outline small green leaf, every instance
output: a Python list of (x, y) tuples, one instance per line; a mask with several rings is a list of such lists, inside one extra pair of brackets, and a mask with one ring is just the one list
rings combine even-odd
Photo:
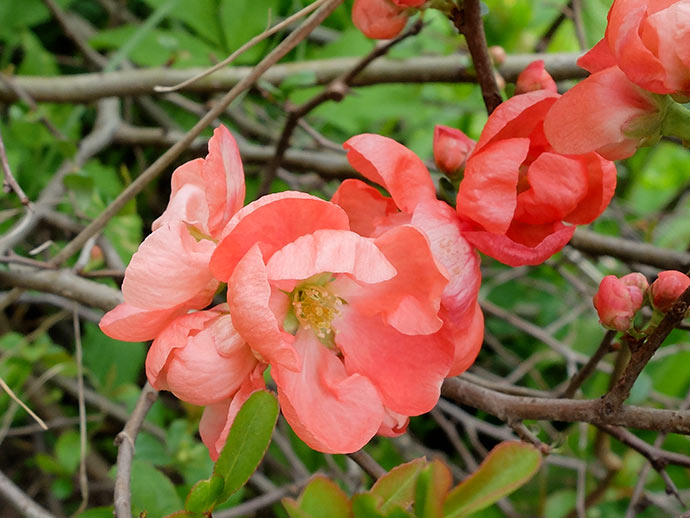
[(414, 500), (417, 477), (421, 469), (426, 463), (425, 458), (419, 458), (396, 467), (386, 474), (377, 480), (369, 492), (381, 498), (380, 511), (384, 514), (388, 512), (394, 507), (399, 507), (405, 509), (409, 508)]
[(214, 473), (224, 477), (224, 488), (217, 501), (221, 503), (246, 483), (261, 461), (269, 444), (278, 415), (279, 409), (276, 397), (267, 391), (257, 391), (248, 398), (236, 416), (228, 435), (227, 441), (215, 465)]
[(418, 518), (441, 518), (443, 515), (443, 504), (445, 500), (452, 483), (452, 476), (447, 466), (438, 460), (434, 460), (422, 469), (418, 476), (415, 494), (415, 513)]
[(381, 498), (370, 493), (353, 495), (352, 502), (352, 509), (354, 518), (408, 518), (413, 515), (399, 507), (392, 508), (389, 512), (385, 513), (381, 512), (380, 509), (382, 503)]
[(146, 511), (147, 518), (159, 518), (182, 508), (182, 504), (173, 484), (168, 477), (147, 462), (135, 459), (132, 464), (131, 487), (134, 516)]
[(282, 502), (288, 514), (292, 518), (351, 518), (352, 514), (351, 505), (348, 497), (337, 485), (326, 477), (316, 475), (304, 489), (297, 502), (290, 498), (285, 498)]
[(81, 456), (80, 443), (80, 434), (74, 431), (65, 431), (59, 438), (55, 447), (55, 453), (58, 463), (64, 468), (67, 473), (75, 473), (80, 461)]
[(527, 443), (515, 442), (503, 442), (495, 447), (474, 473), (469, 476), (451, 491), (444, 505), (444, 517), (449, 518), (457, 518), (464, 517), (487, 507), (515, 490), (527, 482), (537, 471), (541, 463), (541, 454), (535, 447)]
[(185, 510), (189, 511), (202, 513), (212, 511), (223, 489), (224, 485), (223, 477), (217, 474), (213, 474), (209, 479), (202, 480), (196, 483), (190, 490), (185, 502)]

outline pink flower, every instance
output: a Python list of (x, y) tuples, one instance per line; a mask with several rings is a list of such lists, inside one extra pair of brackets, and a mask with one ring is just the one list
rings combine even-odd
[(657, 278), (650, 287), (650, 297), (653, 307), (657, 310), (664, 313), (670, 311), (675, 302), (690, 285), (690, 278), (682, 272), (672, 270), (660, 272)]
[(574, 225), (590, 223), (604, 211), (614, 193), (616, 181), (616, 170), (614, 164), (595, 153), (579, 155), (564, 155), (556, 152), (544, 137), (544, 118), (559, 96), (545, 89), (516, 96), (501, 104), (490, 116), (473, 152), (468, 159), (463, 179), (459, 187), (456, 212), (468, 223), (464, 236), (481, 251), (511, 266), (539, 264), (558, 251), (568, 242), (575, 229)]
[(206, 159), (197, 159), (186, 163), (176, 169), (172, 176), (172, 194), (167, 210), (153, 223), (153, 231), (140, 246), (127, 268), (122, 288), (124, 302), (106, 314), (99, 323), (102, 331), (113, 338), (126, 341), (141, 341), (155, 338), (171, 321), (193, 309), (201, 309), (209, 304), (219, 285), (210, 272), (208, 264), (222, 229), (244, 201), (244, 176), (238, 149), (233, 137), (225, 127), (220, 126), (209, 141), (209, 153)]
[(632, 273), (619, 278), (613, 275), (608, 275), (601, 281), (599, 289), (593, 299), (593, 303), (598, 313), (602, 325), (608, 328), (626, 332), (630, 327), (636, 312), (641, 308), (648, 285), (646, 278), (640, 273)]
[(354, 24), (365, 36), (375, 39), (391, 39), (398, 35), (406, 25), (408, 16), (407, 8), (417, 8), (424, 4), (426, 0), (355, 0), (352, 10), (352, 19)]
[(588, 153), (594, 151), (611, 160), (626, 158), (633, 155), (638, 147), (654, 143), (659, 139), (663, 114), (659, 100), (629, 80), (618, 67), (614, 66), (597, 71), (564, 94), (553, 106), (544, 120), (544, 131), (550, 143), (558, 152), (574, 154)]
[(440, 385), (452, 362), (453, 350), (438, 332), (444, 324), (439, 315), (442, 294), (448, 282), (443, 267), (437, 264), (424, 234), (410, 225), (397, 226), (372, 239), (351, 231), (347, 215), (339, 206), (301, 193), (286, 192), (264, 197), (239, 211), (231, 222), (210, 263), (215, 276), (228, 283), (228, 304), (234, 328), (261, 361), (271, 364), (271, 374), (277, 385), (282, 411), (297, 434), (312, 448), (331, 453), (352, 452), (362, 447), (375, 433), (400, 434), (406, 428), (407, 416), (420, 414), (433, 408), (439, 396)]
[(391, 194), (391, 198), (381, 195), (378, 190), (358, 180), (346, 180), (331, 199), (347, 212), (352, 230), (366, 237), (377, 237), (390, 229), (409, 224), (422, 231), (428, 240), (435, 258), (446, 270), (449, 281), (442, 294), (440, 315), (444, 323), (439, 335), (453, 347), (454, 359), (448, 375), (455, 375), (465, 370), (473, 363), (483, 340), (483, 316), (477, 302), (478, 291), (481, 279), (477, 254), (461, 234), (461, 221), (450, 207), (436, 198), (436, 192), (427, 169), (415, 154), (394, 140), (377, 135), (367, 134), (350, 138), (344, 146), (348, 151), (348, 159), (354, 169), (371, 181), (379, 184)]
[(618, 66), (632, 82), (649, 91), (660, 94), (679, 94), (685, 97), (690, 96), (690, 0), (615, 0), (608, 14), (608, 23), (605, 36), (580, 62), (581, 66), (592, 72), (614, 65)]
[(553, 92), (557, 92), (557, 87), (555, 82), (549, 73), (545, 69), (543, 60), (536, 60), (528, 65), (519, 75), (516, 84), (515, 95), (538, 90), (547, 90)]
[(467, 157), (475, 147), (475, 141), (466, 136), (462, 131), (442, 125), (436, 125), (434, 130), (433, 145), (434, 159), (440, 171), (449, 176), (453, 177), (462, 171)]

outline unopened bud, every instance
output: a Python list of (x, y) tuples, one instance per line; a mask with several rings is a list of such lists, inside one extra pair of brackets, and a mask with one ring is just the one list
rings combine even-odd
[(606, 276), (601, 282), (598, 291), (594, 297), (593, 302), (599, 316), (601, 324), (607, 328), (625, 332), (630, 328), (636, 312), (641, 308), (648, 285), (646, 278), (641, 273), (632, 273), (618, 279), (615, 275)]
[(475, 141), (466, 136), (463, 132), (457, 129), (445, 126), (437, 125), (434, 131), (433, 149), (435, 161), (440, 171), (452, 178), (456, 176), (461, 171), (465, 164), (467, 157), (471, 153), (475, 146)]
[(557, 87), (555, 82), (545, 68), (543, 60), (536, 60), (528, 65), (519, 75), (516, 84), (515, 94), (522, 94), (532, 91), (545, 90), (557, 92)]
[(690, 285), (690, 278), (682, 272), (672, 270), (660, 272), (657, 278), (652, 284), (650, 288), (650, 297), (653, 307), (657, 310), (664, 313), (668, 312), (680, 296)]
[(491, 60), (494, 65), (498, 66), (504, 63), (506, 59), (507, 55), (505, 49), (502, 47), (497, 45), (495, 46), (490, 46), (488, 49), (489, 55)]

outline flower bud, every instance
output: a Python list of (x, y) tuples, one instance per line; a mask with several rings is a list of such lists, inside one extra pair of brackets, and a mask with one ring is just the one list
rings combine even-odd
[(650, 288), (650, 297), (653, 307), (657, 310), (664, 313), (668, 312), (678, 298), (690, 285), (690, 278), (682, 272), (672, 270), (660, 272), (657, 278), (652, 284)]
[(466, 136), (463, 132), (457, 129), (440, 125), (436, 125), (434, 132), (433, 149), (435, 161), (440, 171), (452, 178), (458, 174), (464, 166), (467, 158), (474, 148), (475, 141)]
[(630, 327), (636, 313), (642, 305), (648, 285), (646, 278), (640, 273), (632, 273), (619, 278), (613, 275), (606, 276), (601, 282), (598, 291), (594, 297), (593, 302), (599, 316), (601, 324), (607, 328), (626, 332)]
[(532, 91), (541, 90), (545, 90), (557, 92), (557, 86), (550, 74), (545, 69), (543, 60), (536, 60), (528, 65), (519, 75), (516, 84), (515, 94), (517, 95)]
[(489, 55), (492, 61), (495, 66), (499, 66), (503, 64), (506, 60), (507, 54), (504, 48), (498, 45), (494, 45), (489, 47), (488, 48)]

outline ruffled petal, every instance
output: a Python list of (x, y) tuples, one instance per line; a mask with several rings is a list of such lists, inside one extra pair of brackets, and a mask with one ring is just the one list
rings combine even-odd
[(604, 38), (598, 42), (595, 46), (577, 60), (577, 65), (591, 73), (594, 73), (616, 65), (616, 60), (611, 51), (607, 40)]
[(482, 346), (484, 334), (484, 320), (483, 313), (478, 302), (475, 302), (474, 308), (466, 313), (463, 319), (459, 320), (455, 320), (445, 317), (444, 307), (442, 310), (441, 315), (444, 320), (444, 326), (439, 333), (453, 344), (454, 355), (451, 367), (447, 376), (455, 376), (467, 370), (474, 362)]
[(503, 234), (496, 234), (479, 230), (469, 231), (464, 232), (464, 237), (480, 250), (484, 254), (488, 255), (509, 266), (536, 265), (540, 264), (564, 247), (571, 238), (575, 230), (575, 226), (566, 226), (558, 223), (558, 228), (548, 235), (539, 243), (535, 246), (528, 246), (515, 241)]
[(278, 321), (270, 306), (272, 293), (259, 245), (254, 245), (238, 263), (228, 283), (228, 303), (234, 327), (242, 337), (265, 361), (273, 366), (280, 365), (292, 370), (299, 369), (299, 358), (293, 346), (294, 337), (282, 329), (282, 322)]
[(266, 366), (260, 363), (246, 379), (233, 398), (206, 407), (199, 424), (199, 430), (202, 440), (208, 449), (211, 459), (215, 462), (218, 458), (226, 442), (231, 427), (238, 412), (246, 401), (255, 391), (265, 389), (265, 384), (263, 378), (263, 372)]
[(530, 187), (518, 195), (515, 213), (515, 219), (524, 223), (537, 224), (549, 223), (563, 220), (569, 213), (573, 212), (588, 191), (588, 176), (585, 170), (585, 165), (579, 157), (569, 157), (554, 153), (546, 152), (540, 154), (534, 162), (528, 167), (527, 178)]
[(209, 214), (208, 225), (210, 234), (215, 238), (219, 237), (220, 233), (231, 218), (243, 206), (245, 195), (244, 172), (238, 147), (234, 138), (228, 129), (222, 125), (214, 130), (213, 136), (208, 143), (209, 153), (203, 164), (201, 173), (204, 181)]
[(213, 242), (207, 240), (195, 241), (183, 223), (173, 223), (159, 228), (147, 237), (133, 256), (126, 272), (122, 288), (124, 298), (127, 303), (145, 309), (162, 309), (177, 305), (195, 296), (203, 291), (215, 290), (219, 284), (213, 278), (208, 267), (209, 260), (215, 247)]
[(146, 341), (155, 338), (173, 319), (187, 312), (186, 303), (160, 310), (148, 310), (139, 308), (123, 302), (104, 315), (99, 324), (100, 329), (108, 336), (117, 340), (132, 342)]
[(209, 213), (203, 180), (201, 174), (203, 159), (196, 159), (183, 164), (174, 171), (171, 180), (171, 193), (169, 203), (163, 214), (153, 222), (152, 227), (153, 232), (166, 225), (182, 222), (192, 225), (204, 233), (208, 232), (207, 222)]
[(529, 138), (511, 138), (504, 140), (499, 140), (484, 147), (481, 152), (475, 152), (469, 158), (464, 177), (459, 186), (457, 198), (457, 210), (460, 215), (471, 219), (481, 225), (489, 232), (502, 233), (506, 232), (512, 220), (517, 202), (517, 188), (520, 167), (529, 152), (530, 142)]
[(382, 225), (386, 226), (388, 218), (400, 213), (392, 198), (383, 196), (377, 189), (357, 179), (347, 179), (342, 182), (330, 200), (344, 209), (348, 216), (351, 230), (365, 237), (373, 237)]
[(377, 388), (385, 406), (395, 412), (406, 415), (418, 415), (432, 409), (438, 400), (441, 384), (448, 372), (453, 358), (453, 351), (451, 345), (437, 334), (429, 335), (405, 335), (385, 323), (379, 315), (365, 315), (349, 304), (342, 307), (341, 316), (333, 320), (336, 344), (343, 353), (346, 367), (348, 372), (361, 374), (370, 380)]
[(224, 238), (219, 244), (210, 261), (210, 268), (216, 278), (224, 282), (229, 278), (238, 262), (253, 245), (258, 243), (266, 262), (273, 253), (302, 235), (310, 234), (319, 229), (330, 229), (349, 230), (348, 216), (342, 208), (335, 204), (304, 193), (288, 191), (265, 196), (238, 211), (224, 231)]
[[(286, 291), (292, 291), (296, 282), (326, 272), (335, 274), (347, 273), (360, 282), (368, 284), (380, 283), (396, 276), (396, 269), (377, 246), (372, 239), (362, 237), (354, 232), (342, 230), (318, 230), (311, 234), (301, 236), (273, 254), (267, 263), (266, 268), (269, 280)], [(287, 281), (292, 281), (288, 284), (274, 281)]]
[(347, 158), (354, 169), (370, 180), (383, 186), (391, 195), (396, 204), (402, 211), (411, 213), (419, 202), (436, 198), (436, 191), (426, 166), (417, 155), (395, 140), (375, 134), (362, 134), (351, 138), (342, 145), (348, 151)]
[(406, 430), (409, 423), (409, 417), (392, 411), (390, 409), (384, 408), (384, 419), (377, 433), (379, 435), (387, 437), (396, 437), (402, 435)]
[(367, 378), (358, 374), (348, 374), (340, 360), (320, 342), (310, 330), (299, 330), (295, 344), (301, 358), (301, 368), (295, 373), (274, 365), (271, 372), (279, 388), (279, 398), (283, 414), (297, 435), (312, 448), (325, 453), (348, 453), (359, 450), (375, 435), (384, 418), (384, 410), (377, 390)]
[(617, 173), (615, 164), (597, 154), (593, 154), (579, 157), (585, 167), (588, 178), (588, 191), (575, 210), (562, 219), (572, 224), (579, 225), (590, 223), (603, 213), (614, 195), (617, 181)]

